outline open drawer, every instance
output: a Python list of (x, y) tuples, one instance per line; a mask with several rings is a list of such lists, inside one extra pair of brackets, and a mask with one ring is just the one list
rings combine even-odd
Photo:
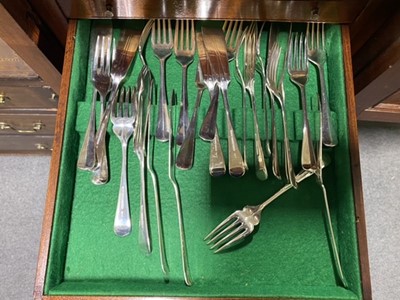
[[(35, 299), (115, 299), (120, 297), (261, 298), (307, 299), (367, 299), (371, 298), (360, 171), (348, 28), (344, 25), (327, 25), (328, 73), (328, 84), (332, 114), (338, 134), (339, 141), (336, 147), (323, 150), (331, 161), (324, 171), (333, 222), (344, 273), (349, 285), (347, 289), (341, 287), (338, 283), (325, 223), (323, 196), (314, 175), (298, 185), (298, 190), (290, 190), (265, 210), (259, 227), (248, 242), (234, 250), (219, 254), (213, 254), (203, 240), (206, 234), (232, 212), (245, 206), (259, 204), (286, 184), (270, 176), (267, 181), (259, 181), (254, 174), (252, 141), (248, 141), (249, 171), (240, 179), (225, 176), (213, 179), (208, 173), (209, 144), (198, 139), (196, 145), (195, 166), (187, 171), (176, 170), (182, 200), (189, 264), (194, 284), (190, 288), (183, 283), (176, 202), (173, 188), (168, 179), (167, 144), (155, 141), (154, 164), (158, 177), (167, 257), (170, 268), (169, 283), (164, 282), (159, 260), (153, 191), (148, 179), (148, 200), (153, 250), (151, 255), (145, 256), (138, 247), (137, 232), (140, 183), (138, 162), (130, 144), (128, 157), (129, 191), (133, 231), (128, 237), (120, 238), (113, 233), (113, 222), (118, 192), (121, 155), (120, 144), (109, 126), (110, 183), (98, 187), (91, 183), (89, 173), (77, 169), (76, 163), (89, 115), (92, 87), (90, 80), (88, 56), (91, 24), (96, 20), (80, 20), (70, 22), (55, 138), (35, 289)], [(288, 126), (296, 173), (300, 170), (299, 157), (302, 123), (298, 90), (286, 77), (285, 90), (289, 108)], [(167, 62), (167, 79), (168, 95), (173, 90), (180, 91), (180, 67), (172, 56)], [(235, 127), (240, 128), (240, 87), (233, 79), (229, 90)], [(318, 130), (315, 70), (310, 70), (309, 96), (314, 99), (310, 115), (314, 135)], [(153, 57), (150, 41), (146, 49), (146, 58), (157, 82), (159, 75), (158, 61)], [(141, 66), (137, 58), (125, 85), (134, 85)], [(226, 149), (226, 140), (223, 113), (219, 113), (222, 145)], [(206, 110), (209, 102), (205, 94), (200, 109), (199, 123)], [(194, 101), (196, 92), (195, 84), (189, 84), (189, 99)], [(189, 83), (194, 82), (196, 60), (189, 70)], [(177, 121), (178, 109), (174, 109), (174, 121)], [(282, 140), (281, 127), (277, 139)]]

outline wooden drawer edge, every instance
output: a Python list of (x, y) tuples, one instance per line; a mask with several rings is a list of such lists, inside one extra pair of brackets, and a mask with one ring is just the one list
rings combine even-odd
[(70, 76), (72, 69), (75, 41), (75, 36), (77, 24), (77, 20), (71, 20), (70, 23), (66, 43), (65, 54), (61, 84), (59, 104), (59, 108), (56, 121), (55, 130), (54, 147), (50, 167), (48, 188), (42, 225), (42, 231), (40, 244), (34, 292), (34, 299), (43, 299), (44, 284), (46, 272), (52, 225), (55, 203), (58, 180), (58, 175), (60, 166), (62, 145), (63, 140), (67, 101), (69, 92)]
[(358, 137), (357, 117), (352, 65), (350, 38), (349, 26), (345, 24), (342, 28), (342, 36), (343, 52), (345, 68), (346, 95), (347, 101), (348, 118), (349, 126), (350, 155), (353, 183), (353, 187), (355, 203), (357, 226), (358, 243), (360, 263), (360, 268), (361, 274), (363, 299), (367, 300), (372, 299), (370, 272), (368, 254), (365, 214), (362, 185), (360, 161)]

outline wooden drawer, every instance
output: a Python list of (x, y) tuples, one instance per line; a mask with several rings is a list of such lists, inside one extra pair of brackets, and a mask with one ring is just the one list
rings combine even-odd
[(16, 80), (3, 82), (0, 79), (0, 111), (18, 108), (29, 109), (56, 109), (58, 104), (58, 96), (49, 86), (43, 86), (41, 82), (39, 81)]
[(54, 135), (20, 135), (6, 134), (2, 134), (0, 137), (0, 153), (5, 154), (17, 153), (26, 154), (50, 154), (53, 146)]
[[(34, 295), (36, 299), (88, 299), (136, 299), (155, 296), (169, 299), (184, 298), (216, 298), (353, 299), (371, 299), (369, 271), (360, 170), (349, 36), (347, 25), (332, 25), (331, 32), (337, 47), (329, 59), (331, 68), (338, 67), (337, 73), (331, 75), (330, 83), (335, 116), (340, 132), (338, 146), (328, 151), (333, 163), (327, 168), (325, 180), (328, 186), (328, 196), (331, 201), (341, 257), (350, 284), (348, 289), (338, 286), (335, 277), (320, 207), (322, 199), (318, 185), (311, 179), (289, 194), (264, 213), (262, 224), (250, 243), (240, 249), (219, 255), (213, 254), (202, 240), (206, 233), (233, 211), (251, 203), (259, 204), (284, 184), (274, 179), (269, 179), (263, 184), (250, 174), (241, 179), (228, 178), (210, 179), (206, 159), (210, 149), (198, 140), (196, 145), (200, 163), (192, 170), (177, 173), (181, 189), (189, 258), (194, 284), (191, 288), (184, 285), (181, 272), (176, 213), (173, 189), (168, 185), (166, 169), (166, 144), (156, 144), (156, 163), (163, 166), (159, 171), (162, 208), (171, 273), (170, 283), (165, 283), (159, 266), (154, 213), (150, 214), (154, 250), (150, 256), (142, 255), (136, 244), (137, 227), (129, 238), (122, 239), (113, 235), (112, 225), (118, 191), (120, 164), (120, 145), (114, 135), (109, 142), (111, 161), (111, 180), (106, 186), (96, 187), (91, 185), (89, 174), (75, 168), (85, 126), (92, 89), (82, 60), (87, 59), (90, 21), (70, 21), (54, 144)], [(138, 185), (137, 163), (131, 162), (129, 178), (133, 224), (137, 221)], [(157, 61), (147, 53), (149, 64), (157, 77)], [(137, 74), (141, 64), (137, 61), (131, 74)], [(169, 66), (177, 69), (174, 59), (170, 58)], [(296, 133), (292, 132), (292, 142), (297, 145)], [(180, 84), (172, 80), (171, 86)], [(296, 120), (292, 129), (296, 131)]]
[(41, 112), (37, 113), (11, 113), (7, 114), (0, 111), (0, 135), (20, 134), (23, 135), (54, 135), (56, 117), (55, 112), (51, 114)]

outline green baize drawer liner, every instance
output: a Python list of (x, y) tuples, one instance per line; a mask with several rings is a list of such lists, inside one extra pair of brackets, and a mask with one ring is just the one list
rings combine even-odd
[[(248, 117), (248, 155), (249, 171), (239, 180), (228, 175), (213, 179), (208, 172), (209, 144), (197, 138), (194, 168), (188, 171), (177, 170), (176, 175), (181, 193), (190, 269), (194, 284), (190, 287), (184, 286), (181, 262), (176, 201), (172, 186), (168, 178), (168, 143), (155, 142), (154, 166), (158, 176), (167, 257), (171, 272), (169, 282), (164, 281), (160, 265), (153, 190), (150, 175), (147, 181), (147, 192), (153, 251), (147, 257), (138, 247), (139, 194), (140, 190), (139, 165), (130, 140), (128, 158), (128, 178), (132, 224), (132, 234), (123, 238), (116, 236), (112, 230), (120, 179), (121, 145), (109, 126), (109, 149), (110, 181), (106, 185), (96, 186), (91, 183), (91, 173), (75, 168), (88, 119), (93, 89), (90, 79), (89, 45), (91, 24), (100, 21), (80, 20), (77, 27), (60, 171), (45, 287), (45, 295), (121, 295), (144, 296), (239, 297), (288, 297), (314, 299), (361, 299), (361, 289), (350, 160), (346, 101), (340, 25), (326, 25), (328, 59), (326, 67), (331, 110), (339, 140), (338, 147), (323, 150), (331, 157), (331, 163), (324, 171), (333, 222), (345, 276), (349, 283), (347, 290), (337, 284), (324, 214), (323, 194), (314, 176), (302, 182), (297, 190), (291, 190), (265, 209), (259, 226), (248, 241), (237, 249), (221, 254), (213, 254), (203, 240), (204, 236), (232, 212), (245, 206), (259, 204), (280, 189), (285, 183), (274, 178), (270, 169), (268, 181), (260, 181), (255, 177), (253, 161), (252, 120), (250, 111)], [(299, 158), (302, 124), (299, 91), (286, 75), (285, 84), (289, 133), (296, 172), (300, 171)], [(316, 69), (311, 63), (307, 90), (310, 106), (310, 121), (314, 138), (318, 136), (318, 86)], [(238, 141), (242, 143), (241, 89), (232, 74), (229, 95)], [(167, 61), (167, 87), (168, 97), (174, 89), (180, 99), (181, 69), (173, 54)], [(153, 54), (150, 39), (146, 47), (146, 59), (154, 75), (155, 81), (159, 86), (159, 63)], [(197, 62), (197, 56), (188, 73), (190, 114), (193, 108), (196, 92), (194, 81)], [(137, 57), (124, 85), (133, 86), (142, 65)], [(219, 121), (222, 145), (226, 155), (226, 129), (222, 104), (220, 100)], [(205, 92), (201, 103), (198, 130), (209, 103), (209, 94)], [(262, 53), (266, 53), (268, 30), (262, 34)], [(260, 76), (256, 75), (256, 95), (260, 99)], [(282, 125), (278, 122), (278, 141), (282, 143)], [(113, 24), (117, 27), (139, 21), (121, 21)], [(174, 124), (176, 128), (179, 107), (174, 109)], [(261, 101), (258, 100), (260, 117), (262, 116)], [(234, 74), (234, 64), (230, 63), (231, 73)], [(156, 107), (152, 119), (156, 118)]]

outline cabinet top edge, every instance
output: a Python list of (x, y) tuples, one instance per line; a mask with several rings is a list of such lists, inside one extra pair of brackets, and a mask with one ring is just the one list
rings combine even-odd
[(339, 0), (309, 1), (311, 0), (266, 0), (262, 1), (250, 0), (226, 0), (222, 1), (210, 0), (141, 0), (134, 1), (127, 0), (66, 0), (62, 6), (66, 17), (77, 19), (96, 19), (100, 18), (111, 19), (147, 19), (158, 18), (223, 20), (227, 19), (250, 20), (279, 21), (305, 22), (349, 23), (353, 22), (367, 4), (368, 0), (355, 0), (351, 1)]

